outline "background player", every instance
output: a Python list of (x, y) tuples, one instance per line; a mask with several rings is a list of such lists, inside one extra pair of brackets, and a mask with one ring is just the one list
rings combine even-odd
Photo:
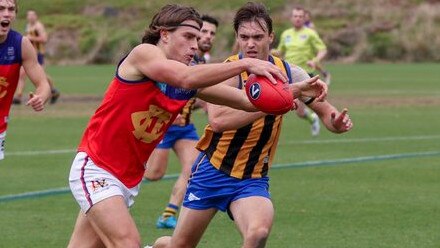
[[(38, 62), (44, 69), (45, 61), (45, 43), (47, 42), (48, 38), (46, 30), (44, 26), (39, 19), (36, 10), (27, 10), (27, 22), (25, 32), (26, 32), (26, 36), (31, 42), (37, 53)], [(20, 76), (15, 96), (13, 100), (13, 104), (21, 104), (23, 92), (25, 87), (26, 77), (26, 72), (22, 68), (20, 72)], [(59, 99), (60, 93), (54, 86), (53, 80), (46, 74), (51, 90), (51, 94), (50, 103), (53, 104)]]
[(49, 85), (43, 70), (37, 61), (37, 57), (34, 51), (30, 40), (10, 28), (15, 20), (17, 12), (17, 2), (14, 0), (0, 0), (0, 160), (4, 159), (4, 151), (6, 132), (11, 104), (18, 82), (20, 67), (23, 66), (25, 70), (29, 73), (29, 77), (36, 88), (35, 93), (30, 93), (30, 98), (25, 105), (29, 105), (36, 111), (42, 111), (45, 103), (49, 96)]
[[(322, 65), (322, 63), (318, 63), (314, 65), (316, 69), (322, 77), (325, 83), (326, 81), (327, 85), (330, 85), (331, 81), (331, 75)], [(304, 12), (304, 26), (308, 28), (310, 28), (316, 30), (315, 27), (314, 23), (312, 20), (312, 16), (310, 11), (305, 9)]]
[[(282, 33), (277, 50), (273, 51), (273, 54), (284, 57), (289, 64), (297, 65), (305, 70), (310, 76), (314, 75), (317, 66), (327, 53), (327, 48), (315, 30), (308, 28), (304, 26), (305, 21), (304, 16), (304, 9), (300, 7), (294, 7), (291, 13), (291, 20), (293, 27), (286, 30)], [(317, 136), (320, 131), (320, 123), (317, 115), (308, 109), (301, 102), (297, 102), (298, 107), (296, 112), (299, 117), (305, 119), (310, 122), (312, 136)]]

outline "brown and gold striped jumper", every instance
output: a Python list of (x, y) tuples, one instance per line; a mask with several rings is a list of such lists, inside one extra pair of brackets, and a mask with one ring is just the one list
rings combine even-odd
[[(205, 127), (204, 134), (196, 146), (200, 151), (205, 152), (213, 166), (223, 172), (233, 177), (241, 179), (254, 178), (259, 178), (267, 175), (269, 169), (274, 157), (282, 123), (282, 115), (267, 115), (245, 126), (235, 130), (230, 130), (218, 133), (214, 132), (209, 124)], [(269, 61), (276, 65), (284, 71), (291, 81), (290, 67), (286, 62), (276, 57), (269, 56)], [(247, 72), (243, 72), (239, 77), (239, 84), (238, 88), (243, 89), (248, 77)], [(226, 62), (241, 59), (241, 54), (229, 57)]]

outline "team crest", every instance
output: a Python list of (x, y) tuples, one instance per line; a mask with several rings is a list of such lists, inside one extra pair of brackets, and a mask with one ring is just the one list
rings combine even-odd
[(148, 111), (144, 111), (136, 112), (131, 115), (132, 122), (134, 129), (132, 133), (137, 139), (145, 143), (151, 143), (161, 137), (164, 132), (167, 125), (170, 121), (171, 117), (171, 114), (165, 110), (155, 105), (151, 105)]
[(0, 99), (4, 97), (7, 93), (7, 88), (9, 84), (6, 80), (6, 78), (4, 77), (0, 77)]

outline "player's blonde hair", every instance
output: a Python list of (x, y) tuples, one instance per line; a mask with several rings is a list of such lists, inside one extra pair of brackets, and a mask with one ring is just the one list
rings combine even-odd
[(195, 21), (199, 25), (198, 29), (200, 29), (203, 23), (201, 19), (200, 15), (194, 8), (175, 4), (168, 4), (161, 8), (161, 10), (156, 14), (154, 16), (151, 22), (142, 39), (142, 43), (147, 43), (155, 45), (159, 42), (160, 38), (160, 34), (161, 30), (167, 30), (171, 31), (177, 28), (183, 22), (189, 20)]

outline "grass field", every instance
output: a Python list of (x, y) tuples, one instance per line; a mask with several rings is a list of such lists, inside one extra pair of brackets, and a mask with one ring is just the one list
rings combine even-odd
[[(276, 210), (276, 217), (267, 248), (303, 248), (341, 247), (360, 248), (407, 248), (411, 247), (440, 248), (440, 81), (440, 66), (435, 64), (362, 64), (358, 65), (328, 65), (334, 79), (330, 88), (330, 101), (339, 108), (348, 107), (355, 126), (351, 133), (335, 135), (325, 130), (316, 138), (311, 138), (308, 124), (290, 113), (286, 117), (274, 167), (271, 173), (271, 192)], [(6, 142), (6, 159), (0, 162), (0, 247), (66, 247), (79, 208), (68, 191), (67, 179), (75, 148), (88, 121), (112, 76), (114, 66), (53, 67), (48, 68), (62, 93), (60, 102), (47, 108), (44, 113), (34, 113), (24, 106), (13, 106)], [(155, 229), (154, 223), (167, 201), (179, 167), (174, 156), (168, 172), (169, 180), (144, 184), (131, 212), (146, 243), (151, 243), (155, 238), (172, 232)], [(209, 227), (199, 246), (204, 248), (239, 247), (241, 239), (233, 224), (224, 213), (219, 213)], [(196, 112), (195, 117), (200, 132), (207, 119), (202, 113)]]

